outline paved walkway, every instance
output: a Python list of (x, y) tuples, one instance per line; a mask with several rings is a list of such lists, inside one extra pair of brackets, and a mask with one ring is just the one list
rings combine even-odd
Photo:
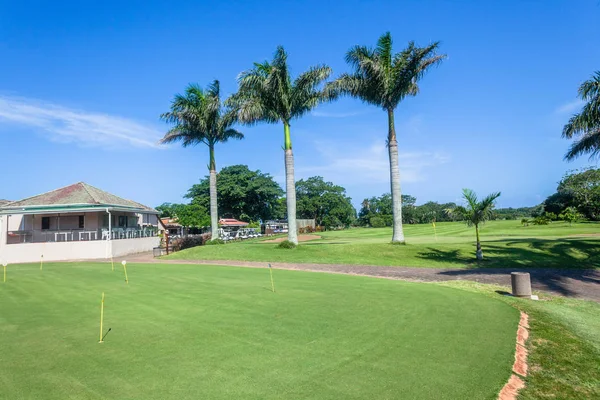
[[(510, 286), (510, 273), (519, 271), (530, 273), (533, 289), (569, 297), (593, 300), (600, 303), (600, 270), (550, 269), (543, 268), (521, 269), (493, 268), (469, 269), (417, 268), (409, 267), (394, 267), (324, 264), (270, 263), (275, 268), (293, 270), (361, 275), (394, 279), (428, 282), (458, 280), (465, 280), (491, 284)], [(255, 262), (228, 260), (167, 260), (154, 258), (151, 253), (143, 253), (127, 257), (128, 262), (178, 264), (190, 264), (217, 265), (260, 268), (258, 267), (266, 267), (267, 262)]]

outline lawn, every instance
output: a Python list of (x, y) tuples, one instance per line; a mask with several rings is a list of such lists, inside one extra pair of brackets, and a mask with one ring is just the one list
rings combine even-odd
[[(274, 270), (276, 293), (271, 293), (268, 270), (188, 265), (128, 264), (129, 285), (125, 284), (120, 265), (113, 273), (109, 263), (48, 263), (41, 272), (38, 265), (9, 265), (6, 283), (0, 283), (0, 399), (106, 399), (386, 399), (397, 398), (424, 399), (494, 399), (510, 374), (519, 312), (505, 302), (477, 293), (442, 286), (349, 276)], [(105, 292), (105, 329), (111, 328), (103, 344), (98, 344), (100, 293)]]
[(492, 221), (484, 224), (481, 230), (483, 251), (486, 258), (483, 262), (475, 262), (474, 230), (463, 223), (437, 223), (437, 238), (431, 225), (405, 225), (406, 245), (390, 245), (392, 233), (390, 228), (361, 228), (321, 233), (322, 239), (302, 243), (294, 250), (279, 249), (276, 244), (255, 240), (231, 243), (221, 246), (202, 246), (171, 254), (166, 258), (188, 260), (234, 260), (276, 262), (350, 264), (361, 265), (462, 268), (467, 267), (549, 267), (572, 268), (600, 268), (600, 223), (580, 223), (571, 225), (559, 221), (545, 226), (522, 226), (519, 221)]
[(453, 281), (436, 284), (471, 291), (499, 299), (528, 313), (530, 326), (530, 336), (527, 345), (529, 352), (529, 374), (526, 380), (528, 386), (520, 393), (519, 400), (552, 398), (561, 399), (600, 399), (600, 303), (539, 294), (542, 301), (534, 301), (506, 296), (500, 296), (496, 291), (504, 291), (505, 287), (490, 285), (484, 285), (466, 281)]

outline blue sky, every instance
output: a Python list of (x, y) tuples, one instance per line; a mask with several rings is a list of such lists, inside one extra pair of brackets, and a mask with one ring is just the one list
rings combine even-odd
[[(401, 103), (395, 115), (401, 156), (402, 192), (416, 196), (418, 201), (457, 201), (464, 186), (480, 192), (503, 191), (498, 206), (524, 206), (537, 204), (553, 191), (566, 170), (597, 164), (584, 158), (570, 164), (561, 160), (570, 143), (560, 137), (562, 126), (580, 105), (575, 95), (578, 85), (600, 67), (600, 3), (596, 1), (514, 1), (492, 2), (469, 1), (309, 2), (256, 1), (200, 2), (109, 1), (95, 2), (67, 1), (4, 1), (0, 1), (0, 145), (4, 167), (0, 198), (17, 199), (81, 181), (149, 205), (180, 201), (189, 187), (207, 174), (208, 152), (206, 148), (157, 147), (156, 142), (168, 128), (157, 117), (168, 109), (171, 98), (191, 81), (205, 85), (218, 78), (226, 96), (236, 90), (236, 76), (255, 62), (270, 58), (279, 43), (285, 46), (293, 73), (300, 73), (313, 64), (325, 63), (332, 67), (335, 75), (348, 70), (342, 57), (355, 44), (374, 45), (380, 34), (391, 30), (397, 52), (411, 39), (422, 45), (438, 40), (449, 59), (423, 79), (420, 94)], [(385, 112), (350, 98), (319, 107), (313, 114), (291, 124), (298, 179), (316, 174), (345, 187), (356, 205), (366, 197), (390, 191), (386, 147), (387, 122)], [(271, 174), (283, 184), (283, 128), (277, 124), (241, 128), (247, 139), (217, 147), (217, 166), (244, 164)]]

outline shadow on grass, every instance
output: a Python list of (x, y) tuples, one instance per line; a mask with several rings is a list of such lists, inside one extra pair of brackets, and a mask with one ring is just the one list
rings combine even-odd
[(466, 269), (451, 269), (440, 271), (440, 275), (451, 276), (457, 279), (465, 279), (476, 280), (484, 282), (488, 277), (496, 275), (505, 275), (508, 284), (510, 272), (529, 272), (531, 277), (532, 286), (537, 289), (548, 290), (565, 295), (580, 295), (600, 301), (600, 244), (599, 240), (587, 240), (579, 238), (545, 239), (525, 238), (527, 239), (507, 239), (482, 242), (482, 246), (485, 259), (479, 262), (475, 260), (474, 247), (468, 254), (462, 253), (458, 250), (446, 250), (430, 247), (425, 251), (418, 253), (417, 257), (434, 261), (466, 266)]

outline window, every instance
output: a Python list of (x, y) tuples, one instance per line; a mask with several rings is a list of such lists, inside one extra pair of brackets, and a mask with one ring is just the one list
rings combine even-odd
[(50, 217), (42, 217), (42, 230), (49, 230), (50, 228)]
[(84, 215), (80, 215), (79, 218), (79, 224), (78, 224), (80, 229), (84, 229), (85, 223), (84, 224), (85, 220)]
[(127, 216), (118, 216), (118, 226), (121, 227), (127, 227)]

